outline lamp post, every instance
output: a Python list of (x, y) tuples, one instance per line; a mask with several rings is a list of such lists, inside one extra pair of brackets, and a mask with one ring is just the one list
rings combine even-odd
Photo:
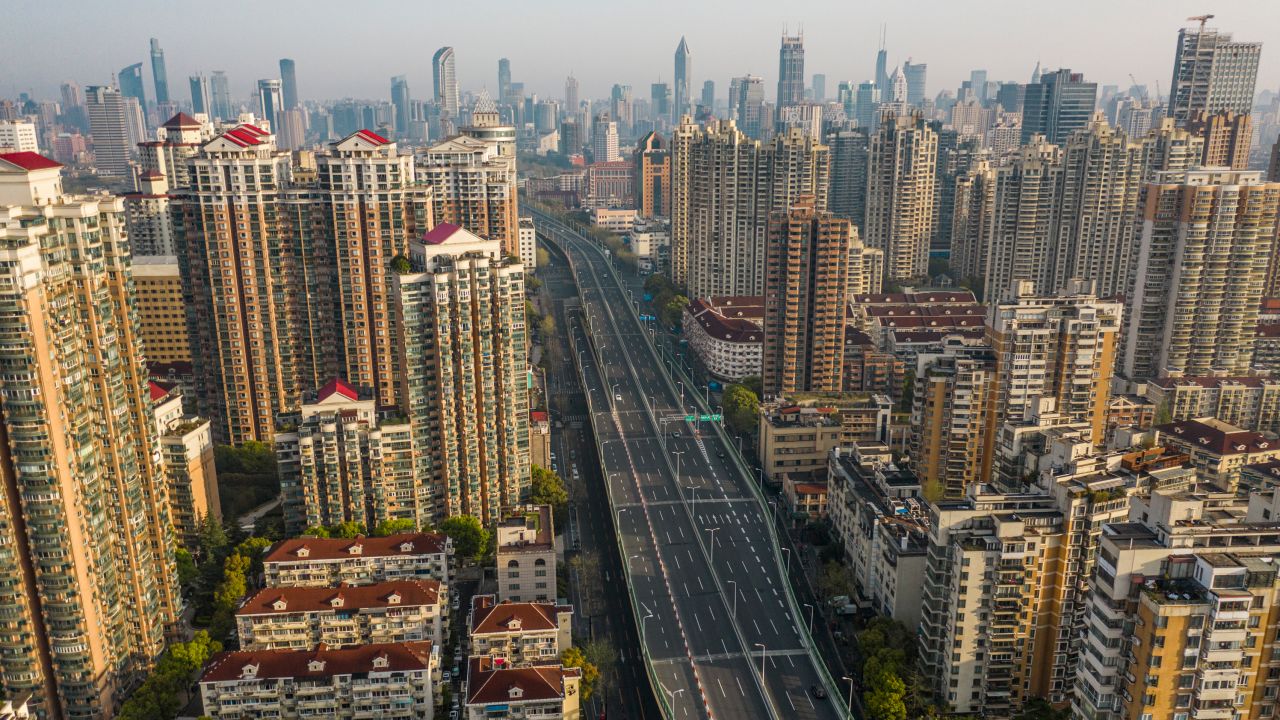
[(852, 706), (854, 686), (854, 681), (851, 677), (847, 676), (842, 676), (842, 680), (846, 681), (849, 685), (848, 704), (848, 708), (852, 714)]
[(813, 631), (814, 605), (807, 603), (802, 604), (809, 609), (809, 621), (808, 626), (810, 635), (812, 635)]
[(728, 580), (727, 583), (733, 585), (732, 606), (731, 616), (736, 620), (736, 607), (738, 591), (736, 581), (732, 580)]
[(754, 646), (761, 649), (761, 669), (760, 674), (762, 685), (765, 681), (765, 669), (766, 649), (766, 645), (762, 643), (755, 643)]
[(675, 479), (678, 485), (680, 478), (680, 458), (684, 453), (684, 451), (671, 451), (671, 454), (675, 456), (676, 460), (675, 467), (676, 475)]
[(685, 692), (685, 689), (683, 688), (672, 691), (667, 690), (664, 686), (663, 691), (670, 696), (670, 705), (674, 717), (675, 714), (675, 697), (680, 694)]
[(711, 537), (710, 542), (709, 563), (713, 569), (714, 567), (714, 551), (716, 543), (716, 537), (715, 533), (721, 528), (718, 527), (714, 527), (712, 528), (706, 528)]

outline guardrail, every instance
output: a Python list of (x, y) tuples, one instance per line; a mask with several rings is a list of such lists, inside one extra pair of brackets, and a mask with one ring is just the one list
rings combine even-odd
[[(800, 605), (790, 581), (788, 567), (783, 560), (780, 540), (769, 514), (767, 501), (760, 489), (753, 481), (750, 467), (719, 423), (711, 423), (722, 446), (726, 447), (740, 473), (750, 488), (768, 528), (775, 561), (782, 572), (787, 600), (805, 646), (825, 684), (829, 697), (840, 698), (842, 693), (818, 651), (817, 645), (799, 609)], [(595, 248), (606, 261), (612, 260), (602, 247), (576, 227), (552, 216), (532, 202), (524, 206), (542, 218), (558, 225), (575, 234), (589, 246)], [(656, 346), (646, 334), (647, 329), (642, 323), (635, 307), (628, 303), (629, 314), (652, 355), (658, 359)], [(677, 362), (671, 363), (691, 388), (696, 387), (693, 380)], [(711, 408), (696, 391), (691, 393), (696, 404), (709, 414)], [(670, 390), (674, 393), (675, 388), (671, 375), (662, 371), (659, 363), (659, 371), (665, 379)], [(840, 705), (841, 717), (852, 718), (851, 710)], [(621, 292), (626, 290), (615, 275), (614, 281)], [(577, 273), (573, 270), (577, 282)], [(765, 697), (768, 702), (767, 691)]]
[[(668, 701), (667, 693), (663, 691), (655, 672), (639, 610), (640, 602), (636, 596), (629, 563), (615, 510), (610, 513), (610, 521), (614, 530), (620, 563), (626, 580), (627, 592), (631, 602), (632, 613), (635, 620), (647, 677), (652, 693), (665, 718), (675, 718), (675, 713)], [(588, 419), (598, 439), (599, 431), (596, 425), (596, 410), (592, 394), (588, 389), (585, 370), (581, 362), (576, 337), (571, 327), (566, 328), (574, 364), (581, 382), (588, 407)], [(596, 443), (596, 449), (606, 491), (611, 508), (617, 507), (610, 481), (602, 443)], [(562, 248), (575, 283), (581, 288), (577, 270), (570, 252)], [(597, 351), (596, 358), (597, 368), (601, 367)], [(602, 384), (604, 379), (601, 373)]]

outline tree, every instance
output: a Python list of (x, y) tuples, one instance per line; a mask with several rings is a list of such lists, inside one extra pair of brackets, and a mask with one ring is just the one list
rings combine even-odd
[(310, 536), (327, 539), (331, 537), (331, 534), (328, 528), (324, 526), (312, 526), (305, 529), (302, 534), (306, 536)]
[(756, 429), (759, 410), (759, 400), (757, 395), (743, 385), (737, 384), (731, 384), (725, 389), (722, 399), (723, 411), (726, 421), (731, 429), (739, 433), (753, 433)]
[(175, 549), (175, 559), (179, 581), (181, 586), (185, 588), (190, 588), (199, 579), (199, 570), (191, 553), (184, 547), (179, 544)]
[(543, 315), (538, 322), (538, 329), (541, 337), (546, 338), (550, 337), (555, 333), (556, 327), (555, 318), (551, 315)]
[(344, 521), (344, 522), (329, 526), (330, 537), (350, 539), (366, 534), (366, 529), (364, 523), (356, 521)]
[(250, 561), (250, 568), (248, 572), (257, 575), (263, 572), (263, 560), (265, 551), (273, 544), (270, 539), (255, 536), (248, 538), (237, 545), (234, 552)]
[(869, 720), (906, 720), (905, 694), (906, 686), (902, 679), (888, 666), (872, 658), (864, 665), (863, 684), (866, 689), (863, 695), (864, 704)]
[(440, 524), (439, 530), (453, 540), (454, 548), (457, 553), (466, 558), (478, 559), (484, 554), (490, 534), (476, 517), (468, 515), (449, 517)]
[(843, 595), (848, 595), (853, 586), (852, 575), (848, 567), (842, 563), (836, 562), (829, 562), (824, 564), (818, 578), (818, 590), (822, 597), (827, 598)]
[(410, 518), (396, 518), (383, 520), (375, 526), (372, 535), (379, 537), (383, 537), (403, 533), (416, 532), (417, 528), (416, 522)]
[(398, 275), (402, 275), (410, 273), (412, 269), (411, 264), (407, 257), (401, 254), (397, 254), (391, 261), (390, 265), (390, 269)]
[(689, 304), (689, 300), (685, 295), (676, 294), (664, 303), (661, 311), (662, 321), (667, 325), (673, 327), (680, 324), (685, 309)]
[(580, 696), (583, 703), (591, 697), (600, 675), (598, 667), (590, 662), (579, 648), (571, 647), (562, 652), (561, 659), (562, 664), (567, 667), (581, 668)]
[(530, 501), (536, 504), (552, 506), (555, 515), (560, 516), (568, 500), (568, 494), (562, 479), (557, 473), (537, 465), (533, 465), (530, 492)]
[(663, 274), (655, 273), (646, 278), (643, 286), (645, 291), (650, 294), (656, 296), (661, 292), (665, 290), (674, 291), (674, 287), (669, 278)]
[(763, 394), (762, 378), (758, 375), (753, 375), (742, 378), (738, 384), (748, 389), (758, 397)]
[(551, 260), (549, 252), (545, 249), (539, 247), (536, 252), (536, 268), (542, 268), (548, 266)]
[(542, 281), (534, 276), (530, 275), (526, 277), (525, 285), (527, 292), (536, 293), (543, 285)]
[(155, 668), (143, 683), (122, 706), (116, 717), (128, 720), (149, 720), (153, 718), (174, 717), (189, 699), (187, 691), (191, 684), (194, 674), (204, 666), (212, 656), (221, 651), (222, 644), (211, 638), (208, 632), (200, 631), (189, 642), (172, 644), (157, 663)]

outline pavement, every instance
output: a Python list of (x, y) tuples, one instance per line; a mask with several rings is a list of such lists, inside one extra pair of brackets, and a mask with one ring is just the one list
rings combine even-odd
[(588, 240), (544, 215), (538, 231), (567, 251), (577, 275), (582, 305), (564, 308), (572, 349), (568, 361), (576, 363), (585, 388), (615, 530), (620, 542), (631, 609), (639, 623), (650, 677), (667, 718), (848, 718), (835, 686), (825, 675), (803, 629), (808, 611), (794, 601), (782, 579), (782, 558), (771, 531), (767, 509), (748, 476), (714, 428), (684, 421), (695, 404), (687, 389), (674, 383), (650, 343), (650, 331), (626, 306), (641, 295), (637, 278), (622, 279)]

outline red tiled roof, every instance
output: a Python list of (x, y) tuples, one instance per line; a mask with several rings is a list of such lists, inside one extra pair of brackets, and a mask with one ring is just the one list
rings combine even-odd
[(1272, 323), (1262, 323), (1257, 326), (1257, 336), (1265, 338), (1275, 338), (1280, 337), (1280, 324)]
[(530, 411), (530, 418), (532, 422), (540, 423), (549, 422), (549, 416), (546, 411)]
[[(468, 665), (468, 694), (466, 700), (467, 705), (554, 700), (564, 697), (564, 677), (577, 677), (580, 672), (577, 668), (564, 668), (557, 663), (518, 668), (501, 668), (501, 664), (488, 657), (472, 657)], [(519, 689), (518, 698), (512, 693), (514, 689)]]
[(1254, 388), (1260, 388), (1268, 384), (1275, 384), (1280, 381), (1270, 378), (1258, 376), (1240, 376), (1224, 377), (1202, 376), (1183, 376), (1177, 377), (1156, 378), (1150, 381), (1153, 385), (1166, 389), (1189, 385), (1197, 385), (1204, 388), (1220, 388), (1228, 384), (1239, 385)]
[(828, 486), (824, 483), (796, 483), (794, 486), (794, 492), (798, 494), (815, 495), (826, 495), (828, 492)]
[[(255, 677), (260, 678), (320, 678), (356, 673), (429, 670), (431, 666), (431, 641), (415, 641), (398, 643), (378, 643), (340, 649), (330, 649), (322, 644), (315, 649), (243, 651), (221, 652), (214, 656), (203, 671), (200, 683), (233, 681), (242, 677), (246, 665), (257, 666)], [(374, 661), (378, 658), (386, 658), (386, 667), (376, 667)], [(323, 669), (311, 670), (312, 661), (324, 662)]]
[(192, 127), (197, 128), (201, 127), (201, 123), (196, 120), (192, 117), (183, 112), (179, 112), (164, 123), (164, 128), (179, 128)]
[(390, 141), (384, 137), (367, 129), (361, 129), (354, 134), (376, 145), (384, 145), (389, 144)]
[(156, 401), (162, 399), (168, 395), (172, 388), (168, 388), (153, 380), (149, 381), (149, 392), (151, 401)]
[(891, 332), (894, 343), (928, 343), (939, 342), (947, 336), (956, 336), (970, 338), (981, 338), (985, 333), (985, 328), (980, 326), (955, 328), (915, 330), (896, 329)]
[[(447, 537), (441, 534), (427, 533), (402, 533), (383, 537), (333, 538), (294, 538), (281, 541), (274, 545), (264, 557), (265, 563), (325, 560), (358, 557), (387, 557), (445, 553)], [(299, 556), (298, 551), (305, 548), (307, 552), (306, 557)], [(361, 546), (358, 554), (350, 551), (357, 545)]]
[[(334, 588), (296, 587), (278, 588), (266, 588), (259, 591), (247, 600), (236, 612), (236, 616), (266, 615), (303, 612), (322, 612), (337, 609), (332, 603), (337, 597), (342, 599), (341, 609), (382, 608), (394, 605), (388, 600), (393, 595), (399, 595), (399, 602), (394, 604), (398, 607), (407, 607), (439, 604), (440, 582), (433, 580), (397, 580), (362, 586), (341, 586)], [(275, 603), (282, 599), (286, 606), (282, 609), (276, 609)]]
[(245, 129), (252, 133), (257, 135), (261, 137), (264, 137), (270, 134), (266, 131), (254, 125), (245, 123), (240, 126), (240, 127)]
[(507, 633), (516, 629), (511, 626), (512, 621), (519, 621), (519, 631), (545, 631), (558, 629), (558, 616), (563, 613), (572, 613), (572, 608), (549, 603), (505, 602), (497, 603), (494, 595), (477, 595), (472, 598), (472, 613), (470, 625), (471, 634)]
[(905, 293), (860, 294), (852, 296), (851, 301), (863, 305), (904, 304), (977, 304), (977, 299), (971, 291), (961, 290), (959, 291), (940, 291)]
[(317, 396), (318, 401), (322, 401), (336, 393), (351, 400), (359, 400), (359, 392), (351, 385), (344, 380), (337, 378), (333, 378), (320, 389)]
[(1248, 431), (1236, 431), (1230, 432), (1196, 420), (1180, 420), (1154, 427), (1160, 434), (1178, 438), (1193, 446), (1210, 450), (1221, 455), (1231, 455), (1270, 450), (1280, 450), (1280, 440), (1270, 440), (1261, 433)]
[[(709, 336), (718, 340), (741, 343), (763, 343), (763, 331), (759, 320), (763, 318), (763, 305), (753, 305), (752, 301), (764, 299), (754, 297), (722, 298), (696, 298), (691, 301), (687, 309), (688, 313)], [(736, 300), (740, 303), (735, 305), (728, 300)]]
[(249, 126), (242, 126), (227, 131), (223, 133), (223, 137), (242, 147), (247, 147), (261, 144), (259, 136), (246, 129)]
[(0, 153), (0, 160), (21, 169), (29, 171), (62, 167), (62, 164), (37, 153), (28, 151), (17, 151), (19, 152)]
[(460, 226), (451, 223), (441, 222), (424, 234), (422, 239), (425, 244), (434, 245), (442, 244), (448, 240), (454, 234), (461, 230)]

